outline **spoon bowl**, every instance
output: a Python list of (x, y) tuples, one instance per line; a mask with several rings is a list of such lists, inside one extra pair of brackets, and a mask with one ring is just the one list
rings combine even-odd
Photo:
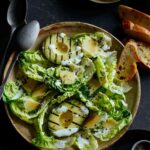
[(40, 26), (38, 22), (39, 21), (33, 20), (35, 21), (32, 21), (28, 24), (21, 28), (21, 29), (18, 33), (16, 37), (16, 41), (19, 47), (20, 47), (19, 51), (22, 50), (26, 50), (30, 48), (31, 48), (31, 47), (35, 41), (37, 39), (40, 28)]
[(27, 0), (11, 0), (10, 3), (10, 4), (8, 8), (7, 15), (7, 21), (8, 23), (11, 27), (11, 31), (9, 40), (3, 55), (3, 58), (0, 64), (0, 84), (2, 81), (3, 75), (5, 67), (6, 62), (8, 57), (9, 57), (11, 53), (10, 48), (11, 50), (11, 46), (13, 42), (13, 38), (16, 30), (21, 26), (26, 24), (27, 7)]
[(11, 0), (10, 4), (8, 8), (7, 15), (7, 21), (10, 26), (14, 29), (18, 27), (20, 25), (25, 23), (25, 21), (27, 10), (27, 0)]
[(146, 140), (140, 140), (138, 141), (133, 145), (131, 150), (149, 150), (150, 148), (150, 141)]
[(1, 86), (0, 87), (0, 100), (1, 98), (3, 93), (5, 82), (6, 84), (7, 80), (9, 77), (14, 67), (16, 62), (18, 59), (19, 53), (20, 51), (29, 49), (34, 43), (36, 40), (39, 33), (40, 27), (38, 21), (31, 21), (30, 23), (22, 27), (18, 32), (16, 40), (16, 51), (15, 56), (12, 61), (11, 65), (10, 65), (3, 81)]

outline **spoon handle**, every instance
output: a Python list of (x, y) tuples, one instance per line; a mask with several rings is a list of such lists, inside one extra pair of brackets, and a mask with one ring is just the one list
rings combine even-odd
[(8, 43), (4, 52), (2, 62), (1, 60), (0, 71), (0, 83), (2, 83), (3, 78), (3, 74), (5, 69), (6, 64), (5, 66), (7, 59), (7, 55), (9, 57), (10, 50), (9, 52), (10, 47), (12, 44), (14, 33), (15, 29), (12, 29), (10, 37)]
[(4, 86), (8, 79), (14, 67), (17, 60), (18, 60), (18, 56), (20, 55), (16, 54), (15, 55), (10, 66), (9, 67), (6, 73), (6, 75), (0, 87), (0, 100), (2, 98), (3, 90), (4, 90)]

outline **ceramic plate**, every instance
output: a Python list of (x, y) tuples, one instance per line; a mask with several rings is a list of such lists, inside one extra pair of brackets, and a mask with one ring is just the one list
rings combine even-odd
[[(58, 33), (63, 32), (69, 35), (71, 35), (82, 32), (92, 32), (101, 31), (109, 35), (112, 39), (113, 44), (112, 49), (113, 49), (117, 48), (119, 51), (118, 56), (123, 48), (123, 44), (112, 35), (106, 31), (96, 26), (90, 24), (79, 22), (60, 22), (62, 23), (58, 23), (50, 25), (41, 29), (40, 32), (40, 33), (33, 47), (31, 48), (36, 49), (40, 48), (43, 41), (46, 37), (53, 33), (60, 32)], [(133, 117), (134, 118), (138, 109), (139, 104), (140, 100), (140, 92), (141, 92), (139, 75), (138, 72), (135, 77), (128, 83), (134, 88), (125, 96), (127, 97), (127, 101), (129, 108), (132, 113)], [(27, 124), (14, 116), (9, 110), (7, 106), (5, 106), (7, 114), (12, 124), (17, 131), (24, 139), (30, 143), (33, 137), (34, 139), (35, 131), (33, 127), (33, 126)], [(123, 129), (112, 139), (110, 141), (99, 143), (102, 146), (100, 146), (102, 149), (108, 147), (119, 139), (121, 136), (125, 134), (125, 133), (128, 129), (130, 125), (129, 125)], [(11, 56), (8, 62), (7, 67), (7, 69), (11, 62), (11, 60), (13, 56)], [(10, 78), (15, 78), (15, 72), (14, 70)]]
[(114, 3), (119, 1), (121, 0), (89, 0), (96, 3), (107, 4)]

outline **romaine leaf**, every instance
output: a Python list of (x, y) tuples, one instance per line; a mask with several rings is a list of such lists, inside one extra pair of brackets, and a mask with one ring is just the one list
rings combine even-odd
[(75, 141), (76, 146), (80, 149), (78, 150), (98, 150), (98, 143), (94, 136), (89, 132), (85, 131), (81, 132), (76, 135), (76, 143)]
[(94, 61), (95, 66), (96, 68), (97, 76), (101, 85), (103, 85), (107, 83), (107, 73), (105, 65), (101, 57), (99, 55)]
[[(113, 81), (116, 75), (117, 58), (117, 54), (116, 51), (110, 52), (104, 52), (102, 51), (97, 57), (94, 61), (94, 62), (96, 69), (97, 72), (97, 76), (101, 85), (107, 86), (109, 84), (113, 83)], [(106, 55), (103, 55), (104, 54)]]
[(34, 119), (42, 112), (50, 101), (51, 98), (50, 97), (46, 97), (40, 105), (41, 106), (37, 106), (39, 107), (33, 111), (29, 112), (26, 111), (24, 107), (25, 102), (23, 97), (14, 102), (10, 103), (10, 108), (13, 113), (19, 118), (24, 121), (31, 124), (34, 123)]
[(46, 68), (44, 66), (37, 64), (32, 64), (27, 62), (23, 62), (23, 61), (19, 63), (20, 67), (24, 73), (26, 75), (30, 78), (31, 78), (37, 81), (44, 82), (44, 76), (46, 73)]
[(4, 87), (3, 97), (3, 101), (6, 103), (9, 103), (16, 100), (22, 96), (23, 94), (23, 90), (21, 86), (22, 83), (19, 81), (10, 81), (6, 83)]
[(112, 41), (111, 37), (109, 37), (106, 33), (100, 32), (96, 32), (95, 34), (94, 32), (94, 36), (98, 41), (99, 39), (99, 44), (100, 48), (101, 48), (105, 51), (110, 49), (112, 45)]
[(108, 83), (112, 83), (116, 75), (117, 61), (117, 52), (115, 51), (111, 51), (113, 52), (105, 52), (107, 55), (106, 59), (105, 57), (106, 61), (105, 63), (107, 74)]
[(46, 69), (51, 66), (51, 63), (43, 57), (42, 52), (39, 50), (35, 50), (33, 51), (26, 51), (21, 53), (19, 59), (19, 64), (20, 68), (24, 73), (26, 75), (30, 78), (31, 78), (38, 81), (43, 82), (44, 80), (44, 76), (46, 73)]
[[(67, 67), (63, 67), (59, 66), (61, 67), (51, 68), (47, 69), (45, 77), (44, 76), (45, 80), (44, 81), (46, 85), (47, 85), (51, 88), (53, 88), (63, 93), (64, 92), (73, 92), (77, 90), (78, 90), (81, 85), (81, 83), (77, 78), (75, 82), (76, 83), (70, 84), (66, 84), (62, 83), (62, 81), (60, 77), (60, 72), (63, 70), (68, 70), (68, 68)], [(70, 78), (72, 77), (70, 76), (69, 76)]]
[(111, 127), (103, 127), (101, 126), (96, 128), (94, 132), (94, 136), (98, 138), (102, 141), (108, 141), (114, 137), (117, 133), (130, 123), (132, 119), (132, 116), (129, 112), (129, 115), (125, 118), (121, 119), (123, 120), (118, 121), (116, 125)]
[(26, 62), (33, 63), (42, 63), (47, 64), (48, 62), (48, 60), (42, 55), (42, 51), (40, 50), (30, 50), (28, 51), (24, 51), (19, 54), (19, 59), (23, 60), (23, 58)]

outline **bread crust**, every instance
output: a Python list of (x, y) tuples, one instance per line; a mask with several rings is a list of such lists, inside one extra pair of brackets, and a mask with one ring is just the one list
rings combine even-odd
[(139, 25), (135, 24), (132, 22), (128, 20), (123, 20), (122, 23), (123, 28), (125, 32), (126, 33), (131, 36), (137, 39), (139, 39), (146, 42), (150, 43), (150, 31), (147, 29)]
[(136, 63), (140, 60), (137, 50), (137, 45), (134, 41), (130, 41), (128, 42), (127, 42), (122, 52), (118, 62), (117, 73), (119, 79), (122, 80), (127, 81), (132, 79), (135, 75), (137, 71), (137, 67)]
[(150, 45), (146, 43), (142, 42), (138, 42), (140, 41), (136, 42), (137, 44), (138, 50), (137, 48), (138, 52), (139, 57), (140, 55), (140, 60), (141, 64), (139, 64), (143, 67), (141, 68), (149, 69), (150, 71)]
[[(136, 38), (134, 39), (138, 39), (144, 42), (142, 42), (131, 40), (129, 41), (137, 45), (137, 54), (138, 58), (136, 59), (141, 63), (139, 63), (142, 68), (145, 68), (150, 70), (150, 47), (149, 42), (150, 44), (150, 16), (144, 13), (130, 7), (124, 5), (120, 5), (119, 8), (119, 14), (122, 19), (122, 26), (125, 32), (126, 33), (130, 36)], [(133, 75), (135, 71), (135, 67), (134, 61), (132, 65), (131, 64), (132, 71), (131, 75)], [(121, 61), (120, 59), (120, 63), (121, 65)], [(126, 44), (125, 48), (127, 46)], [(134, 56), (136, 56), (135, 54)]]
[(150, 16), (142, 12), (132, 8), (124, 5), (120, 5), (119, 8), (119, 14), (120, 18), (127, 20), (129, 20), (135, 24), (137, 24), (149, 30), (150, 30)]

